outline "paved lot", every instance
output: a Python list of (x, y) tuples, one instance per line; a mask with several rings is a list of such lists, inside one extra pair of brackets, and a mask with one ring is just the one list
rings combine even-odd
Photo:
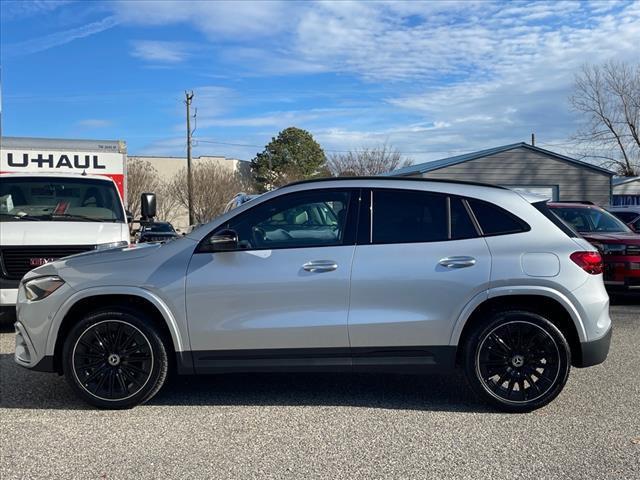
[(148, 404), (129, 411), (115, 412), (91, 410), (74, 398), (62, 377), (25, 371), (14, 365), (12, 333), (0, 334), (0, 477), (4, 480), (16, 478), (190, 478), (328, 479), (423, 478), (640, 479), (640, 305), (624, 304), (612, 307), (615, 329), (612, 350), (606, 364), (585, 370), (574, 369), (562, 395), (548, 407), (527, 415), (508, 415), (491, 412), (475, 400), (461, 378), (432, 377), (305, 375), (244, 375), (177, 379)]

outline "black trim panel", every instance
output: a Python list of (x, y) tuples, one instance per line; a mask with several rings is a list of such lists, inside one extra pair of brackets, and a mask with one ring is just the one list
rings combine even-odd
[(430, 373), (451, 371), (455, 367), (456, 346), (411, 346), (407, 347), (375, 347), (335, 348), (282, 349), (192, 351), (195, 374), (229, 373), (234, 372), (261, 372), (352, 371), (361, 372), (370, 371)]
[(606, 359), (609, 351), (612, 334), (612, 328), (609, 328), (608, 332), (601, 338), (597, 340), (589, 342), (580, 343), (581, 351), (581, 357), (579, 362), (575, 362), (574, 367), (583, 368), (603, 363)]

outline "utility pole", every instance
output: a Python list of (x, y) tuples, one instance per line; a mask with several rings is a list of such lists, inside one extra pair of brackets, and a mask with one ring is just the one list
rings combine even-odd
[(193, 212), (192, 191), (192, 173), (191, 171), (192, 155), (191, 149), (192, 145), (192, 133), (190, 123), (191, 118), (190, 109), (191, 103), (194, 95), (192, 91), (185, 91), (185, 98), (187, 121), (186, 125), (187, 127), (187, 188), (189, 223), (190, 227), (195, 224)]
[(531, 133), (531, 146), (535, 146), (535, 133)]

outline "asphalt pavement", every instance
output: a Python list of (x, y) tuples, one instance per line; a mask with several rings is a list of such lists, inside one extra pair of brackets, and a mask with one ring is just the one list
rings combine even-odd
[(461, 376), (331, 375), (237, 375), (176, 378), (149, 403), (125, 412), (92, 410), (76, 398), (61, 376), (24, 370), (13, 363), (13, 335), (6, 326), (0, 336), (0, 479), (123, 479), (198, 478), (217, 479), (431, 479), (635, 479), (640, 479), (640, 305), (624, 302), (611, 308), (615, 328), (610, 356), (604, 364), (586, 369), (573, 369), (564, 392), (548, 406), (530, 414), (497, 414), (474, 398)]

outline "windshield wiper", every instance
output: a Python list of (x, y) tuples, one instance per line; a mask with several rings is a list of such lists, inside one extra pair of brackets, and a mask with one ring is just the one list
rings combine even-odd
[(62, 213), (64, 214), (51, 214), (51, 219), (60, 218), (65, 218), (76, 219), (85, 221), (100, 222), (113, 222), (116, 220), (106, 219), (99, 219), (82, 215), (74, 214)]
[(43, 219), (40, 215), (40, 217), (31, 215), (21, 215), (5, 213), (0, 213), (0, 216), (5, 217), (9, 217), (18, 220), (20, 220), (39, 221)]

